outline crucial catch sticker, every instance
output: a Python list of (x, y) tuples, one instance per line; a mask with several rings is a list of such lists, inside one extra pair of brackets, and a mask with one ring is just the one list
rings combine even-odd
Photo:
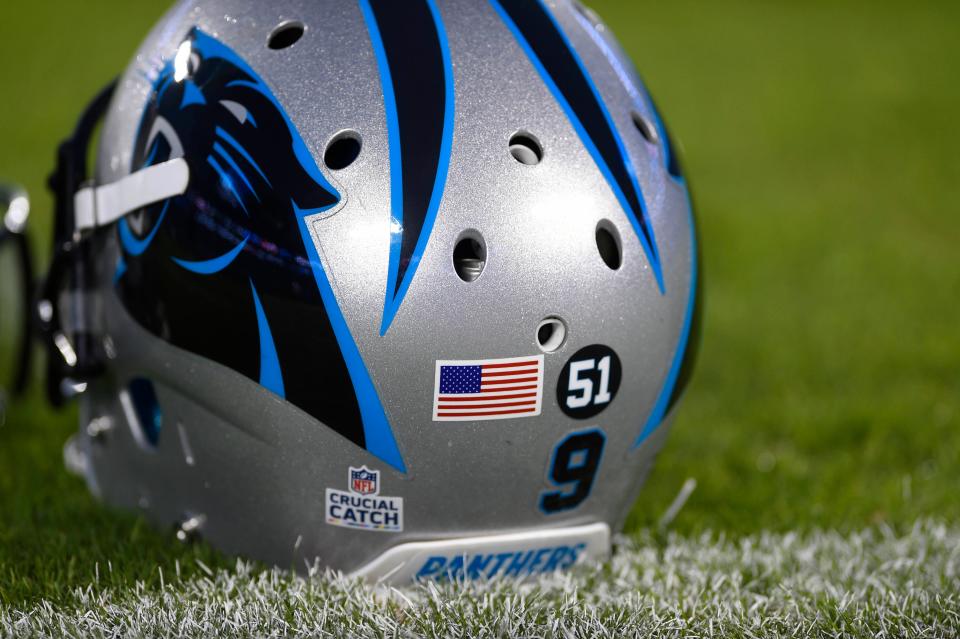
[(504, 359), (437, 361), (435, 374), (433, 420), (450, 422), (467, 421), (500, 420), (536, 416), (541, 414), (544, 371), (544, 356), (534, 356)]
[(380, 471), (363, 467), (349, 467), (347, 491), (330, 488), (326, 488), (326, 522), (331, 525), (350, 528), (386, 532), (401, 532), (403, 528), (403, 497), (386, 497), (380, 495)]

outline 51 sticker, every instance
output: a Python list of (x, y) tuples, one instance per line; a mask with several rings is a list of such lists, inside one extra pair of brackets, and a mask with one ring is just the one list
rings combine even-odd
[(585, 347), (574, 354), (562, 369), (557, 386), (557, 399), (562, 412), (575, 419), (589, 419), (599, 414), (611, 404), (620, 386), (622, 375), (621, 363), (616, 353), (609, 347), (597, 344)]

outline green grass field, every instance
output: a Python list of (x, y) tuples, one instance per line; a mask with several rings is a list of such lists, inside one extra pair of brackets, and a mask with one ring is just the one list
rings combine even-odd
[[(699, 368), (669, 442), (629, 520), (628, 532), (643, 533), (654, 526), (687, 478), (696, 478), (698, 487), (672, 524), (671, 531), (690, 541), (707, 529), (730, 536), (834, 530), (845, 536), (871, 526), (905, 535), (920, 519), (933, 518), (955, 528), (960, 522), (960, 159), (960, 83), (960, 4), (947, 2), (883, 3), (833, 2), (779, 3), (678, 1), (649, 3), (597, 0), (592, 4), (615, 30), (640, 69), (682, 145), (699, 215), (707, 285), (704, 339)], [(0, 610), (28, 609), (44, 598), (69, 606), (88, 583), (122, 592), (140, 581), (147, 594), (160, 588), (160, 574), (202, 575), (202, 566), (233, 565), (201, 545), (185, 547), (133, 516), (104, 510), (62, 466), (61, 446), (75, 426), (73, 412), (51, 413), (36, 393), (12, 408), (0, 433)], [(39, 250), (47, 246), (50, 199), (42, 187), (58, 140), (67, 133), (84, 102), (123, 66), (166, 2), (97, 2), (12, 4), (0, 24), (0, 177), (20, 180), (34, 197), (33, 240)], [(930, 588), (957, 589), (957, 577), (949, 571)], [(653, 535), (649, 544), (669, 544), (665, 537)]]

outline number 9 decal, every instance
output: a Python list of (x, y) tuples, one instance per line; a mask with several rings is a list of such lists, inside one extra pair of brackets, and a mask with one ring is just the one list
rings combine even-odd
[(588, 430), (570, 434), (559, 443), (554, 450), (548, 471), (548, 477), (551, 483), (563, 490), (541, 493), (540, 508), (545, 514), (552, 514), (576, 508), (588, 498), (601, 463), (606, 437), (598, 427)]

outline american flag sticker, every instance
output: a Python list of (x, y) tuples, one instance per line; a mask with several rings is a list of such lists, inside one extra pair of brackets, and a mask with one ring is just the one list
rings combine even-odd
[(544, 371), (544, 356), (540, 355), (527, 357), (470, 361), (436, 361), (433, 420), (446, 422), (496, 420), (536, 416), (541, 414)]

